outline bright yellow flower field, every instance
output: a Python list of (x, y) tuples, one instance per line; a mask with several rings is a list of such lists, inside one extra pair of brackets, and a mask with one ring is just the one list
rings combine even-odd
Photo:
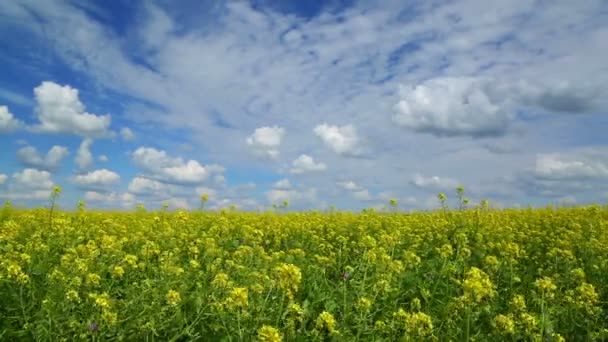
[(16, 210), (6, 206), (0, 217), (0, 341), (251, 341), (380, 341), (467, 340), (483, 341), (608, 339), (608, 208), (599, 206), (552, 209), (493, 210), (486, 207), (409, 214), (366, 211), (361, 213), (332, 212), (274, 213), (144, 211), (121, 213), (76, 211)]

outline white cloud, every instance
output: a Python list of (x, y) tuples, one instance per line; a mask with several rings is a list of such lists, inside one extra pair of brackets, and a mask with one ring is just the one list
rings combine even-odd
[(76, 156), (75, 161), (79, 168), (79, 169), (83, 170), (88, 169), (92, 165), (93, 161), (93, 157), (91, 152), (90, 147), (93, 142), (93, 139), (85, 138), (81, 143), (77, 152)]
[(262, 158), (273, 160), (279, 159), (279, 148), (285, 133), (285, 129), (277, 126), (268, 127), (264, 126), (256, 129), (253, 134), (249, 136), (246, 140), (247, 145), (252, 149), (253, 153)]
[(109, 158), (105, 155), (100, 155), (98, 158), (99, 161), (102, 162), (108, 162), (109, 160)]
[(195, 191), (199, 198), (200, 198), (201, 195), (205, 194), (209, 196), (210, 201), (218, 200), (217, 199), (218, 194), (217, 190), (207, 187), (200, 186), (202, 187), (196, 187)]
[(353, 191), (352, 193), (354, 198), (361, 201), (369, 201), (373, 199), (373, 198), (367, 189), (365, 189), (363, 190)]
[(361, 153), (360, 140), (354, 126), (350, 124), (342, 126), (329, 125), (325, 123), (315, 126), (313, 131), (323, 142), (327, 146), (336, 153), (340, 155), (358, 155)]
[(505, 106), (504, 99), (496, 99), (490, 90), (486, 89), (490, 84), (484, 80), (463, 77), (459, 78), (450, 77), (446, 78), (434, 78), (412, 87), (400, 87), (400, 100), (395, 107), (394, 122), (401, 126), (415, 131), (429, 133), (439, 136), (457, 136), (461, 135), (482, 136), (494, 136), (504, 134), (514, 116)]
[(0, 106), (0, 133), (8, 133), (13, 131), (23, 126), (23, 122), (14, 118), (13, 114), (9, 112), (8, 107), (6, 106)]
[(326, 164), (315, 161), (310, 155), (302, 154), (292, 162), (292, 167), (289, 171), (293, 174), (301, 174), (311, 172), (316, 172), (326, 170), (327, 168)]
[(128, 186), (128, 191), (135, 194), (140, 195), (165, 196), (172, 190), (171, 185), (160, 182), (155, 180), (139, 176), (132, 179)]
[(49, 170), (56, 170), (60, 165), (62, 160), (70, 154), (67, 147), (54, 145), (43, 158), (36, 148), (31, 146), (27, 146), (20, 148), (17, 152), (17, 156), (21, 163), (27, 166)]
[(549, 154), (539, 154), (536, 159), (535, 175), (540, 178), (555, 180), (589, 179), (596, 178), (608, 178), (608, 154), (604, 154), (604, 159), (600, 158), (595, 158), (591, 156), (583, 154), (571, 156), (572, 155), (562, 155), (558, 153), (553, 153)]
[(338, 182), (338, 185), (344, 189), (350, 191), (358, 191), (362, 190), (362, 187), (353, 181), (345, 181), (343, 182)]
[(196, 184), (204, 182), (210, 175), (223, 172), (223, 167), (214, 164), (206, 166), (201, 165), (198, 161), (192, 160), (185, 161), (181, 158), (174, 158), (169, 156), (165, 151), (147, 147), (140, 147), (132, 153), (132, 159), (138, 166), (150, 173), (150, 176), (164, 182), (180, 184)]
[(127, 141), (131, 141), (135, 139), (135, 135), (131, 129), (127, 127), (123, 127), (120, 131), (120, 134), (123, 140)]
[(4, 174), (1, 174), (0, 172), (0, 185), (1, 185), (5, 184), (8, 178), (8, 176)]
[(66, 133), (90, 138), (95, 137), (102, 137), (107, 135), (111, 120), (110, 115), (97, 115), (86, 112), (85, 107), (80, 101), (78, 90), (67, 85), (63, 86), (49, 81), (44, 81), (37, 87), (34, 90), (36, 102), (36, 113), (40, 123), (34, 126), (33, 130), (41, 132), (56, 133)]
[(53, 187), (53, 183), (51, 179), (51, 174), (47, 171), (40, 170), (29, 168), (27, 168), (19, 172), (13, 174), (13, 179), (16, 184), (23, 187), (33, 189), (49, 189), (49, 190)]
[(450, 178), (446, 178), (437, 176), (431, 176), (427, 177), (420, 174), (415, 174), (410, 183), (419, 188), (432, 190), (437, 191), (442, 191), (455, 190), (459, 185), (458, 181)]
[(91, 189), (103, 192), (110, 192), (110, 187), (118, 183), (121, 177), (115, 172), (105, 169), (100, 169), (87, 173), (74, 176), (73, 179), (74, 184), (83, 189)]
[(51, 178), (50, 172), (31, 168), (26, 168), (21, 171), (13, 173), (12, 179), (8, 184), (8, 190), (0, 195), (0, 197), (17, 200), (44, 200), (49, 198), (52, 188), (54, 184)]
[(84, 197), (86, 201), (87, 201), (105, 204), (114, 207), (118, 206), (125, 208), (131, 208), (135, 206), (136, 197), (132, 194), (127, 192), (123, 193), (115, 192), (108, 192), (86, 191)]
[[(314, 155), (332, 167), (324, 176), (309, 180), (308, 186), (316, 186), (324, 197), (334, 188), (331, 179), (367, 179), (374, 190), (391, 189), (399, 199), (415, 188), (402, 178), (419, 170), (431, 170), (435, 174), (470, 181), (513, 174), (527, 162), (534, 169), (534, 153), (548, 147), (590, 143), (589, 136), (600, 136), (603, 116), (584, 115), (571, 120), (566, 114), (523, 121), (540, 113), (591, 112), (599, 106), (605, 113), (605, 96), (608, 31), (601, 1), (570, 2), (562, 1), (544, 7), (533, 1), (494, 2), (466, 1), (416, 4), (414, 12), (401, 2), (382, 3), (358, 2), (345, 9), (305, 18), (242, 2), (221, 2), (208, 11), (186, 11), (174, 5), (169, 12), (157, 7), (138, 15), (137, 25), (125, 27), (126, 40), (70, 2), (53, 2), (43, 6), (0, 2), (10, 28), (0, 33), (10, 46), (9, 32), (24, 32), (34, 45), (39, 41), (49, 47), (62, 64), (83, 76), (83, 84), (94, 84), (101, 93), (119, 94), (129, 109), (139, 105), (142, 110), (127, 110), (124, 118), (159, 130), (159, 147), (164, 133), (178, 127), (180, 137), (193, 146), (205, 146), (205, 157), (220, 163), (250, 170), (243, 157), (244, 140), (264, 121), (284, 128), (290, 134), (270, 156), (279, 154), (290, 162), (302, 151), (317, 151), (318, 140), (310, 139), (310, 129), (320, 122), (352, 123), (370, 143), (369, 159), (339, 158), (319, 150)], [(391, 119), (395, 103), (405, 98), (395, 94), (399, 84), (412, 88), (406, 91), (413, 99), (415, 86), (427, 86), (425, 94), (456, 107), (445, 119), (433, 106), (413, 101), (408, 130), (433, 134), (404, 134)], [(522, 124), (522, 134), (514, 138), (522, 151), (494, 156), (478, 146), (500, 134), (513, 135)], [(493, 80), (494, 84), (476, 83), (460, 95), (469, 103), (458, 102), (458, 89), (443, 98), (432, 81), (438, 78)], [(515, 121), (508, 119), (504, 129), (493, 123), (502, 117), (490, 107), (494, 104), (506, 113), (517, 113)], [(530, 91), (499, 89), (520, 80), (534, 81)], [(208, 13), (208, 20), (189, 20), (195, 13)], [(441, 134), (455, 136), (446, 143), (434, 138)], [(489, 104), (475, 98), (474, 93), (487, 96)], [(487, 136), (473, 141), (456, 137)], [(44, 31), (37, 23), (44, 20)], [(501, 144), (496, 151), (506, 151)], [(475, 116), (472, 108), (481, 110)]]
[(272, 189), (265, 192), (265, 196), (269, 203), (274, 204), (280, 204), (285, 201), (289, 201), (292, 205), (304, 202), (305, 203), (314, 203), (317, 198), (317, 190), (314, 188), (310, 188), (305, 190), (287, 189)]
[(289, 189), (292, 187), (290, 181), (287, 179), (281, 179), (273, 184), (273, 188), (278, 189)]

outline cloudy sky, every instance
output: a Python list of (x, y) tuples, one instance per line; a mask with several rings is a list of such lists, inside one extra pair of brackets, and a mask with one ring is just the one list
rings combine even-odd
[(261, 208), (287, 200), (297, 209), (336, 207), (346, 209), (376, 207), (395, 197), (403, 208), (427, 208), (437, 206), (436, 193), (454, 194), (454, 188), (462, 183), (473, 202), (486, 198), (502, 207), (562, 203), (608, 202), (608, 4), (603, 0), (569, 1), (291, 1), (115, 1), (105, 2), (17, 0), (0, 2), (0, 198), (33, 207), (45, 204), (52, 185), (63, 187), (61, 206), (72, 209), (81, 198), (92, 208), (132, 208), (139, 203), (156, 209), (166, 202), (173, 208), (197, 208), (200, 194), (210, 194), (209, 207)]

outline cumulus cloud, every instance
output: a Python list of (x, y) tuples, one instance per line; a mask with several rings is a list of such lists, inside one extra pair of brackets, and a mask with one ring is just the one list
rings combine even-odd
[(8, 188), (6, 192), (3, 192), (0, 196), (7, 199), (24, 200), (44, 200), (49, 198), (52, 188), (54, 184), (51, 178), (51, 173), (47, 171), (30, 168), (26, 168), (21, 171), (13, 173), (12, 177), (10, 181), (7, 180), (8, 184)]
[(362, 187), (353, 181), (344, 181), (342, 182), (338, 182), (338, 185), (342, 188), (349, 191), (358, 191), (362, 190)]
[(289, 189), (272, 189), (265, 192), (266, 200), (271, 204), (280, 204), (285, 201), (290, 202), (293, 206), (294, 202), (296, 205), (302, 203), (312, 203), (316, 201), (317, 197), (317, 190), (314, 188), (310, 188), (305, 190)]
[(115, 172), (105, 169), (100, 169), (84, 174), (77, 175), (73, 177), (73, 181), (79, 188), (86, 189), (90, 189), (95, 190), (101, 192), (110, 192), (110, 187), (118, 183), (121, 177)]
[(268, 127), (264, 126), (256, 129), (253, 134), (246, 139), (247, 144), (255, 155), (262, 158), (273, 160), (279, 159), (279, 148), (285, 133), (285, 129), (277, 126)]
[(498, 136), (504, 134), (510, 122), (514, 118), (514, 114), (505, 107), (504, 100), (495, 98), (488, 88), (490, 83), (485, 80), (467, 77), (449, 77), (445, 78), (434, 78), (412, 87), (401, 86), (399, 92), (400, 100), (395, 107), (393, 121), (400, 126), (419, 132), (429, 133), (439, 136)]
[(436, 191), (445, 191), (452, 190), (456, 189), (459, 185), (458, 181), (450, 178), (446, 178), (437, 176), (424, 176), (420, 174), (415, 174), (412, 179), (410, 183), (415, 186), (419, 188), (431, 190)]
[(108, 162), (109, 160), (109, 158), (105, 155), (100, 155), (98, 158), (99, 161), (102, 162)]
[(205, 194), (210, 197), (208, 198), (212, 201), (216, 200), (218, 195), (218, 191), (214, 189), (207, 187), (202, 186), (196, 188), (195, 191), (199, 198), (203, 195)]
[(12, 132), (24, 125), (23, 122), (14, 118), (13, 114), (9, 112), (8, 107), (6, 106), (0, 106), (0, 133), (7, 133)]
[(86, 112), (85, 107), (79, 100), (79, 94), (78, 90), (67, 85), (63, 86), (49, 81), (43, 81), (34, 91), (36, 102), (36, 114), (40, 123), (31, 128), (35, 131), (51, 133), (64, 133), (93, 138), (94, 137), (102, 137), (108, 134), (111, 121), (110, 115), (98, 115)]
[(128, 191), (137, 195), (143, 195), (160, 196), (165, 195), (171, 191), (171, 185), (160, 182), (155, 180), (139, 176), (132, 179), (128, 186)]
[(367, 189), (362, 189), (364, 190), (353, 191), (352, 193), (354, 198), (361, 201), (369, 201), (373, 199), (373, 198)]
[(32, 146), (27, 146), (20, 148), (17, 152), (17, 157), (22, 164), (32, 167), (51, 171), (57, 169), (60, 165), (62, 160), (68, 156), (69, 152), (65, 146), (54, 145), (43, 158), (36, 148)]
[(135, 135), (131, 129), (127, 127), (123, 127), (120, 131), (120, 135), (123, 140), (127, 141), (131, 141), (135, 139)]
[(339, 155), (348, 155), (355, 156), (361, 153), (360, 139), (354, 126), (350, 124), (342, 126), (330, 125), (323, 123), (316, 126), (313, 131), (323, 142), (326, 146)]
[(93, 142), (93, 139), (85, 138), (81, 143), (77, 152), (75, 160), (76, 163), (81, 170), (88, 169), (92, 165), (93, 161), (93, 156), (90, 150), (90, 147)]
[(86, 201), (108, 205), (114, 207), (118, 206), (125, 208), (131, 208), (135, 206), (136, 197), (132, 194), (127, 192), (122, 193), (118, 192), (108, 192), (86, 191), (84, 197)]
[(1, 185), (5, 184), (8, 178), (8, 176), (4, 174), (1, 174), (0, 172), (0, 185)]
[(204, 182), (211, 174), (219, 173), (223, 172), (223, 167), (216, 165), (203, 166), (198, 161), (192, 160), (185, 161), (181, 158), (174, 158), (169, 156), (165, 151), (147, 147), (140, 147), (131, 154), (134, 162), (141, 168), (150, 173), (150, 177), (167, 183), (184, 184), (196, 184)]
[(603, 178), (608, 179), (608, 154), (604, 155), (603, 160), (600, 158), (594, 158), (589, 155), (563, 155), (559, 153), (552, 153), (550, 154), (540, 154), (536, 156), (535, 174), (538, 178), (557, 180), (594, 179)]
[(289, 189), (292, 187), (290, 181), (287, 179), (281, 179), (273, 184), (273, 188), (278, 189)]
[(292, 166), (289, 173), (296, 174), (301, 174), (305, 173), (322, 171), (327, 169), (326, 164), (320, 162), (316, 162), (310, 155), (302, 154), (292, 162)]

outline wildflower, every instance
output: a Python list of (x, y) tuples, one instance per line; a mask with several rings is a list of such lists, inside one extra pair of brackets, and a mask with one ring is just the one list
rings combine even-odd
[(362, 311), (366, 311), (370, 308), (372, 304), (371, 300), (365, 297), (362, 297), (358, 299), (357, 303), (357, 307)]
[(248, 292), (247, 288), (238, 287), (231, 290), (228, 300), (228, 305), (232, 307), (240, 308), (244, 308), (248, 306)]
[(536, 317), (528, 313), (521, 313), (519, 317), (519, 323), (522, 327), (523, 331), (527, 334), (531, 334), (537, 330), (538, 321)]
[(169, 290), (166, 295), (165, 297), (168, 304), (172, 306), (176, 306), (177, 305), (181, 302), (181, 298), (180, 293), (174, 290)]
[(229, 280), (229, 276), (226, 273), (220, 272), (214, 278), (211, 283), (211, 285), (217, 288), (222, 288), (226, 287), (230, 284)]
[(300, 269), (296, 266), (292, 264), (286, 264), (284, 263), (276, 267), (275, 271), (276, 270), (280, 288), (287, 292), (288, 298), (293, 299), (294, 294), (298, 291), (298, 287), (300, 283), (302, 277)]
[(87, 275), (86, 282), (86, 283), (92, 286), (99, 286), (101, 279), (101, 278), (98, 274), (94, 273), (90, 273)]
[(288, 312), (290, 316), (299, 321), (303, 321), (304, 315), (304, 311), (302, 307), (299, 304), (295, 303), (291, 303), (288, 307)]
[(89, 294), (89, 298), (93, 299), (96, 306), (97, 306), (103, 309), (108, 309), (110, 306), (110, 298), (109, 293), (105, 292), (100, 295), (95, 293), (93, 293)]
[(92, 332), (97, 332), (99, 327), (97, 323), (94, 322), (89, 325), (89, 330)]
[(121, 278), (125, 273), (125, 271), (123, 267), (119, 266), (115, 266), (112, 270), (111, 275), (116, 278)]
[(534, 285), (542, 291), (543, 295), (545, 295), (549, 298), (553, 298), (553, 293), (557, 288), (557, 287), (553, 282), (553, 280), (549, 277), (544, 277), (541, 279), (537, 279), (534, 284)]
[(513, 334), (515, 331), (515, 323), (510, 315), (505, 315), (501, 314), (497, 316), (493, 320), (492, 324), (500, 334), (507, 335)]
[(77, 291), (75, 290), (68, 290), (66, 293), (66, 299), (71, 302), (80, 302), (80, 297)]
[(410, 313), (405, 312), (403, 309), (400, 309), (392, 315), (396, 318), (395, 319), (404, 327), (407, 332), (411, 334), (415, 334), (419, 336), (424, 336), (428, 335), (432, 332), (433, 328), (432, 320), (430, 316), (422, 312)]
[(344, 280), (348, 280), (350, 277), (350, 273), (346, 272), (345, 272), (341, 274), (341, 279)]
[(337, 332), (336, 327), (336, 321), (332, 314), (326, 311), (323, 311), (318, 317), (316, 321), (316, 325), (317, 329), (321, 330), (325, 330), (331, 334), (335, 333)]
[(128, 265), (133, 268), (137, 268), (138, 257), (134, 255), (128, 254), (122, 259)]
[(282, 338), (279, 332), (276, 328), (267, 325), (263, 325), (257, 332), (258, 340), (261, 342), (278, 342), (282, 341)]
[(463, 282), (463, 287), (465, 294), (465, 298), (470, 299), (477, 303), (481, 303), (484, 299), (493, 297), (495, 293), (494, 286), (487, 274), (475, 267), (473, 267), (467, 271), (465, 279)]
[(104, 310), (102, 313), (102, 318), (108, 325), (112, 325), (116, 324), (117, 320), (117, 314), (108, 310)]
[(513, 296), (509, 303), (512, 309), (517, 312), (523, 311), (526, 309), (526, 305), (525, 298), (521, 295), (517, 295)]
[(440, 247), (442, 248), (436, 248), (440, 255), (442, 259), (447, 259), (453, 255), (453, 249), (451, 244), (445, 244)]

